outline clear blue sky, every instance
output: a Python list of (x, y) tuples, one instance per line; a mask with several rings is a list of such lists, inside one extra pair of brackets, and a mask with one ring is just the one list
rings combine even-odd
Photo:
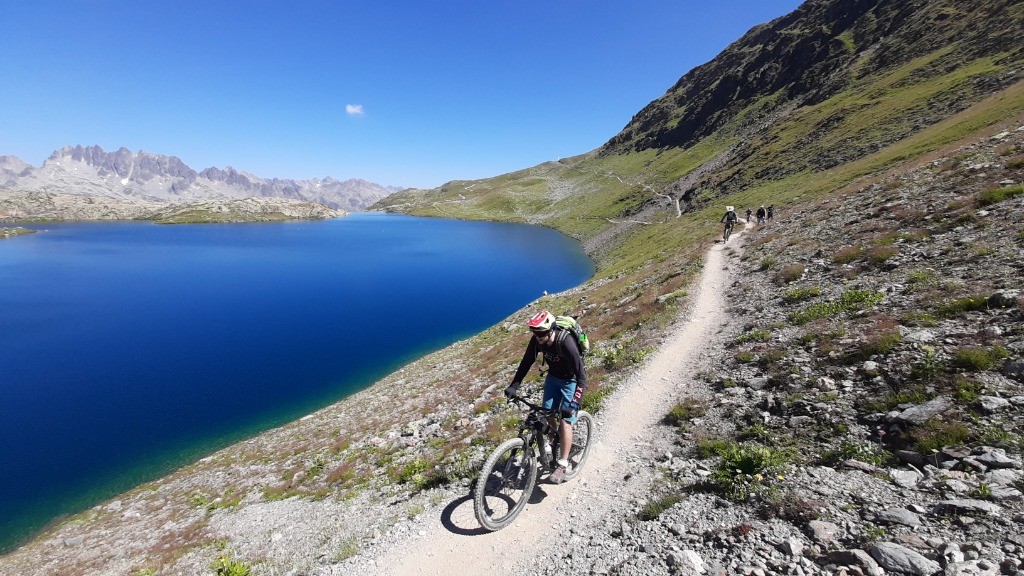
[(194, 169), (232, 166), (259, 176), (301, 179), (316, 177), (362, 178), (385, 185), (432, 187), (451, 180), (489, 177), (592, 150), (611, 138), (646, 104), (662, 95), (683, 73), (707, 61), (753, 26), (794, 10), (798, 0), (367, 0), (222, 1), (4, 0), (0, 30), (0, 155), (12, 154), (38, 167), (58, 147), (79, 144), (178, 156)]

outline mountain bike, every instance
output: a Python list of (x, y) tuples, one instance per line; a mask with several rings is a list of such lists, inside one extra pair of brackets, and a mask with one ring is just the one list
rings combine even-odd
[(731, 222), (727, 222), (724, 229), (723, 236), (723, 242), (727, 242), (733, 230), (734, 224)]
[[(562, 420), (561, 410), (544, 408), (514, 394), (510, 399), (526, 406), (529, 412), (520, 425), (517, 437), (507, 440), (495, 449), (485, 462), (473, 491), (475, 514), (482, 527), (490, 531), (496, 531), (509, 525), (526, 506), (538, 479), (538, 464), (548, 471), (553, 471), (557, 465), (556, 460), (560, 452), (558, 431)], [(573, 425), (573, 438), (569, 456), (570, 468), (565, 477), (566, 481), (576, 477), (580, 472), (589, 454), (594, 430), (593, 418), (586, 411), (580, 410), (577, 414), (577, 420)], [(555, 418), (555, 428), (550, 427), (549, 418)], [(549, 445), (551, 449), (547, 451), (544, 445)]]

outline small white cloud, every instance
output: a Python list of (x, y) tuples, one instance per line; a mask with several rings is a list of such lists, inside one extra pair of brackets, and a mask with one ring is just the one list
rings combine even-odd
[(364, 112), (363, 105), (359, 104), (346, 104), (345, 109), (347, 115), (352, 116), (363, 116)]

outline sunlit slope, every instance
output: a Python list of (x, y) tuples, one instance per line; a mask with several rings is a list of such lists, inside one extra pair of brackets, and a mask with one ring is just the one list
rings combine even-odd
[(1024, 29), (1024, 6), (1008, 1), (954, 2), (809, 2), (792, 14), (752, 30), (712, 61), (690, 72), (664, 95), (640, 111), (623, 131), (598, 150), (488, 179), (451, 182), (435, 190), (409, 190), (383, 200), (375, 208), (428, 216), (532, 222), (554, 227), (583, 241), (602, 265), (602, 274), (619, 271), (717, 233), (717, 220), (726, 203), (743, 207), (772, 203), (784, 206), (824, 195), (1024, 113), (1024, 41), (1014, 31)]

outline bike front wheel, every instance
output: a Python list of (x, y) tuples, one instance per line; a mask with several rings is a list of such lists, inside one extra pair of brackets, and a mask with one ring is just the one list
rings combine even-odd
[(531, 446), (525, 446), (522, 438), (514, 438), (505, 442), (493, 451), (485, 463), (475, 487), (473, 495), (475, 514), (481, 526), (490, 531), (496, 531), (510, 524), (526, 505), (535, 485), (537, 477), (537, 467), (536, 460)]
[(586, 461), (590, 452), (595, 431), (593, 418), (588, 412), (581, 410), (577, 414), (577, 421), (572, 425), (573, 431), (573, 435), (572, 446), (569, 453), (570, 471), (564, 476), (565, 480), (571, 479), (578, 475)]

